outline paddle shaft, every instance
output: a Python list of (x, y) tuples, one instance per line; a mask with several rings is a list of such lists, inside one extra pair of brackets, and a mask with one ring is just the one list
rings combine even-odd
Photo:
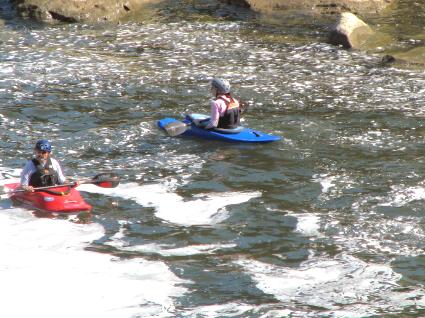
[[(90, 180), (82, 180), (77, 183), (77, 182), (68, 183), (57, 185), (55, 185), (40, 187), (33, 188), (34, 191), (63, 187), (73, 187), (77, 185), (78, 184), (94, 184), (101, 187), (106, 187), (110, 188), (115, 187), (119, 184), (119, 178), (116, 174), (112, 173), (102, 173), (97, 175)], [(20, 190), (15, 190), (1, 193), (4, 194), (10, 194), (20, 192), (24, 192), (28, 190), (22, 189), (18, 189)], [(104, 185), (108, 183), (108, 186)]]
[[(69, 183), (65, 184), (48, 186), (33, 188), (34, 192), (35, 191), (41, 190), (48, 189), (63, 187), (72, 187), (76, 185), (76, 182), (72, 182), (74, 183)], [(29, 190), (21, 189), (17, 189), (19, 190), (7, 191), (0, 194), (11, 194), (21, 192), (25, 192)]]

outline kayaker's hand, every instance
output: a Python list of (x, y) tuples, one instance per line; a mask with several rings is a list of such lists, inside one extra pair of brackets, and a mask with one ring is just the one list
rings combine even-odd
[(34, 192), (34, 188), (31, 186), (22, 186), (23, 190), (25, 190), (27, 192)]
[(194, 125), (200, 128), (205, 128), (209, 123), (209, 119), (196, 119), (194, 121), (193, 119), (193, 123), (196, 124)]
[(65, 180), (63, 184), (65, 185), (72, 184), (73, 187), (75, 187), (79, 186), (80, 182), (78, 180), (74, 181)]

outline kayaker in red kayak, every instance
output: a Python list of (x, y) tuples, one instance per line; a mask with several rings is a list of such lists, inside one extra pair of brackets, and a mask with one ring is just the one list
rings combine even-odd
[(51, 143), (47, 140), (43, 139), (36, 142), (34, 149), (34, 158), (28, 161), (21, 174), (21, 181), (20, 179), (21, 188), (30, 192), (34, 192), (34, 188), (64, 184), (68, 183), (67, 182), (66, 178), (58, 161), (51, 157)]
[(241, 112), (240, 108), (239, 101), (231, 95), (231, 88), (230, 84), (227, 80), (219, 78), (214, 78), (211, 82), (211, 91), (215, 99), (211, 101), (211, 105), (210, 118), (206, 120), (202, 120), (196, 123), (197, 126), (207, 129), (219, 128), (230, 129), (238, 127), (240, 123), (240, 116)]

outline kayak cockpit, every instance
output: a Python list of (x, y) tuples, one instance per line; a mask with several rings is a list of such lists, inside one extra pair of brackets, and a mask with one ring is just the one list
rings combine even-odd
[[(229, 129), (225, 128), (216, 128), (218, 127), (209, 130), (212, 131), (225, 134), (236, 134), (242, 132), (245, 128), (241, 126), (237, 126), (239, 127)], [(195, 120), (200, 121), (204, 121), (209, 120), (210, 117), (206, 115), (202, 114), (190, 114), (186, 115), (186, 120), (187, 120), (193, 124)], [(203, 129), (201, 127), (197, 127), (201, 129)]]

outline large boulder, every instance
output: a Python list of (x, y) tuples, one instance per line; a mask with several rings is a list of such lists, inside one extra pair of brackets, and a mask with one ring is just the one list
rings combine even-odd
[(360, 49), (364, 47), (366, 42), (374, 35), (374, 31), (364, 22), (355, 15), (349, 12), (345, 12), (340, 15), (338, 20), (336, 24), (332, 27), (330, 34), (329, 39), (330, 44), (341, 45), (346, 48), (353, 48)]
[(43, 22), (53, 22), (57, 21), (66, 22), (87, 22), (108, 21), (115, 22), (124, 20), (136, 12), (141, 10), (147, 4), (161, 0), (65, 0), (11, 0), (20, 15), (24, 17), (28, 17)]
[(275, 13), (278, 11), (297, 10), (310, 11), (314, 13), (324, 14), (331, 13), (340, 13), (346, 11), (358, 13), (377, 13), (384, 9), (395, 0), (221, 0), (231, 4), (249, 6), (251, 9), (260, 13)]

